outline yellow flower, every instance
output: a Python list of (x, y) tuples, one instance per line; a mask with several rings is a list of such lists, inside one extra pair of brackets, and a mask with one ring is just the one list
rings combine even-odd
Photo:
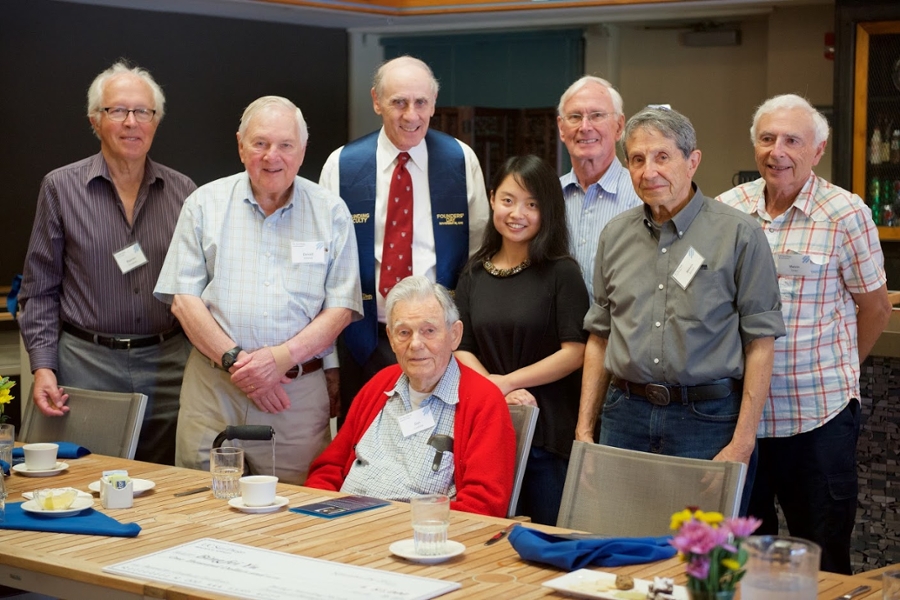
[(683, 524), (691, 520), (694, 513), (689, 509), (685, 509), (672, 515), (670, 526), (670, 530), (671, 529), (676, 531), (680, 529)]
[(692, 516), (697, 520), (706, 523), (714, 527), (721, 523), (724, 519), (723, 514), (716, 512), (704, 512), (698, 509)]
[(722, 566), (729, 570), (736, 571), (741, 570), (741, 564), (736, 560), (732, 558), (725, 558), (720, 561)]
[(0, 405), (8, 404), (13, 398), (10, 393), (8, 389), (2, 389), (0, 392)]

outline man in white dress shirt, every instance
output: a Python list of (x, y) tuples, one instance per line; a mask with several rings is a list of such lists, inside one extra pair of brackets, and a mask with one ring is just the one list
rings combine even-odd
[[(423, 275), (453, 291), (459, 273), (469, 257), (480, 245), (483, 231), (488, 219), (488, 202), (481, 168), (473, 151), (467, 145), (443, 133), (428, 130), (433, 115), (439, 86), (429, 66), (417, 59), (405, 56), (384, 63), (376, 72), (371, 92), (374, 112), (382, 117), (383, 127), (334, 151), (323, 167), (319, 184), (339, 194), (351, 211), (357, 238), (365, 318), (345, 329), (339, 348), (341, 412), (345, 415), (354, 396), (366, 381), (396, 360), (385, 333), (385, 295), (398, 280), (409, 275)], [(338, 375), (334, 364), (326, 362), (333, 413), (337, 413), (335, 389)], [(399, 202), (404, 215), (412, 214), (403, 232), (388, 206)], [(392, 180), (403, 176), (405, 196), (393, 194)], [(407, 249), (392, 257), (395, 236), (406, 244)]]

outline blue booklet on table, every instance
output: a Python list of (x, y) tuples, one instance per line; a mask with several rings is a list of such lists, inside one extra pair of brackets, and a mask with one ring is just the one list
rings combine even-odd
[(390, 502), (382, 499), (364, 496), (347, 496), (345, 497), (335, 498), (320, 502), (304, 505), (290, 509), (291, 512), (323, 518), (334, 518), (351, 514), (383, 506), (388, 506)]

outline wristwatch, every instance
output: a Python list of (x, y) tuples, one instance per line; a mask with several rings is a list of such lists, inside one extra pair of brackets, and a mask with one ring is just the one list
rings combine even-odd
[(222, 367), (227, 371), (234, 365), (237, 360), (239, 354), (242, 350), (241, 346), (237, 346), (229, 350), (224, 353), (221, 360)]

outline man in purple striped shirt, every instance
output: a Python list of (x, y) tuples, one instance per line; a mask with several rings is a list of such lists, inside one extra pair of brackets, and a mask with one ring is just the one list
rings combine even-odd
[(63, 385), (98, 390), (147, 394), (148, 403), (135, 458), (147, 461), (173, 465), (176, 421), (183, 369), (190, 347), (169, 307), (152, 296), (184, 199), (197, 187), (188, 177), (150, 160), (147, 155), (165, 108), (162, 91), (147, 71), (118, 62), (97, 76), (88, 90), (88, 118), (101, 146), (98, 154), (48, 173), (41, 185), (35, 219), (25, 264), (19, 323), (34, 373), (33, 402), (47, 416), (61, 416), (79, 407), (69, 405)]

